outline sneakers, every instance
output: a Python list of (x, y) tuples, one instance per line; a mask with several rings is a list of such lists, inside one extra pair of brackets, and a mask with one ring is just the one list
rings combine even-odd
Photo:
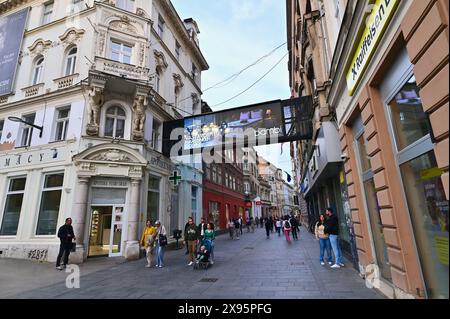
[(212, 266), (214, 263), (214, 261), (211, 260), (210, 263)]
[(341, 267), (343, 267), (346, 266), (342, 263), (339, 263), (340, 268)]
[(330, 266), (333, 265), (333, 264), (330, 260), (328, 263)]
[(144, 267), (149, 268), (153, 267), (152, 266), (148, 264)]
[(337, 264), (335, 264), (331, 266), (331, 268), (336, 269), (341, 268), (341, 266)]
[(57, 266), (56, 268), (57, 270), (61, 270), (62, 272), (63, 268), (62, 266)]
[(323, 267), (325, 264), (324, 262), (320, 262), (320, 263)]
[(193, 262), (192, 261), (188, 263), (188, 266), (192, 266), (193, 264)]

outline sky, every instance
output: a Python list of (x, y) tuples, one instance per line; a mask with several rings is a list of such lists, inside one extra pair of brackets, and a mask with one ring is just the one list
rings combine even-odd
[[(173, 5), (182, 19), (193, 18), (198, 24), (200, 31), (199, 37), (200, 47), (210, 67), (208, 71), (202, 73), (202, 89), (204, 93), (202, 97), (215, 111), (273, 100), (290, 98), (289, 79), (287, 49), (286, 43), (271, 55), (243, 73), (233, 81), (224, 86), (220, 85), (219, 88), (207, 89), (226, 79), (270, 52), (287, 41), (285, 0), (172, 0)], [(281, 144), (259, 147), (255, 148), (259, 154), (278, 167), (291, 174), (292, 167), (289, 152), (289, 143), (285, 143), (281, 154)], [(247, 88), (277, 64), (281, 59), (281, 62), (262, 80), (248, 91), (230, 102), (217, 106)]]

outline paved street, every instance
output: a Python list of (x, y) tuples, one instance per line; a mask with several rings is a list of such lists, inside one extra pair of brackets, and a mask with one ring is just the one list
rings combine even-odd
[[(0, 260), (0, 281), (1, 285), (0, 298), (142, 298), (185, 299), (230, 298), (247, 299), (258, 298), (265, 299), (282, 298), (286, 299), (303, 298), (384, 298), (374, 290), (366, 288), (364, 282), (350, 265), (336, 270), (320, 266), (318, 259), (319, 253), (318, 244), (306, 230), (302, 227), (299, 241), (289, 245), (284, 238), (272, 235), (270, 239), (266, 239), (264, 230), (259, 229), (254, 233), (244, 233), (240, 240), (230, 240), (227, 235), (219, 236), (216, 242), (216, 263), (207, 270), (195, 270), (187, 266), (185, 250), (167, 251), (165, 258), (166, 267), (161, 269), (145, 268), (143, 259), (132, 262), (126, 262), (120, 258), (100, 258), (92, 259), (80, 266), (80, 289), (68, 289), (65, 285), (67, 273), (54, 270), (54, 264), (19, 260)], [(204, 278), (218, 280), (202, 282)]]

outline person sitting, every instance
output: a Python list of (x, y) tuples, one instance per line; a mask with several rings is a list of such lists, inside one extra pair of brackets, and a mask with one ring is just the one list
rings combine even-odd
[(201, 263), (206, 263), (210, 260), (209, 259), (210, 254), (208, 250), (207, 250), (205, 245), (203, 245), (200, 247), (200, 251), (198, 252), (196, 262), (198, 263), (203, 262)]

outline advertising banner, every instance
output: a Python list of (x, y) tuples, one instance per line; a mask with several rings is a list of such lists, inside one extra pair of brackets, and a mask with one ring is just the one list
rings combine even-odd
[(18, 60), (20, 52), (27, 19), (29, 11), (29, 7), (20, 11), (4, 17), (0, 17), (0, 96), (10, 94), (13, 90), (13, 86), (18, 63)]

